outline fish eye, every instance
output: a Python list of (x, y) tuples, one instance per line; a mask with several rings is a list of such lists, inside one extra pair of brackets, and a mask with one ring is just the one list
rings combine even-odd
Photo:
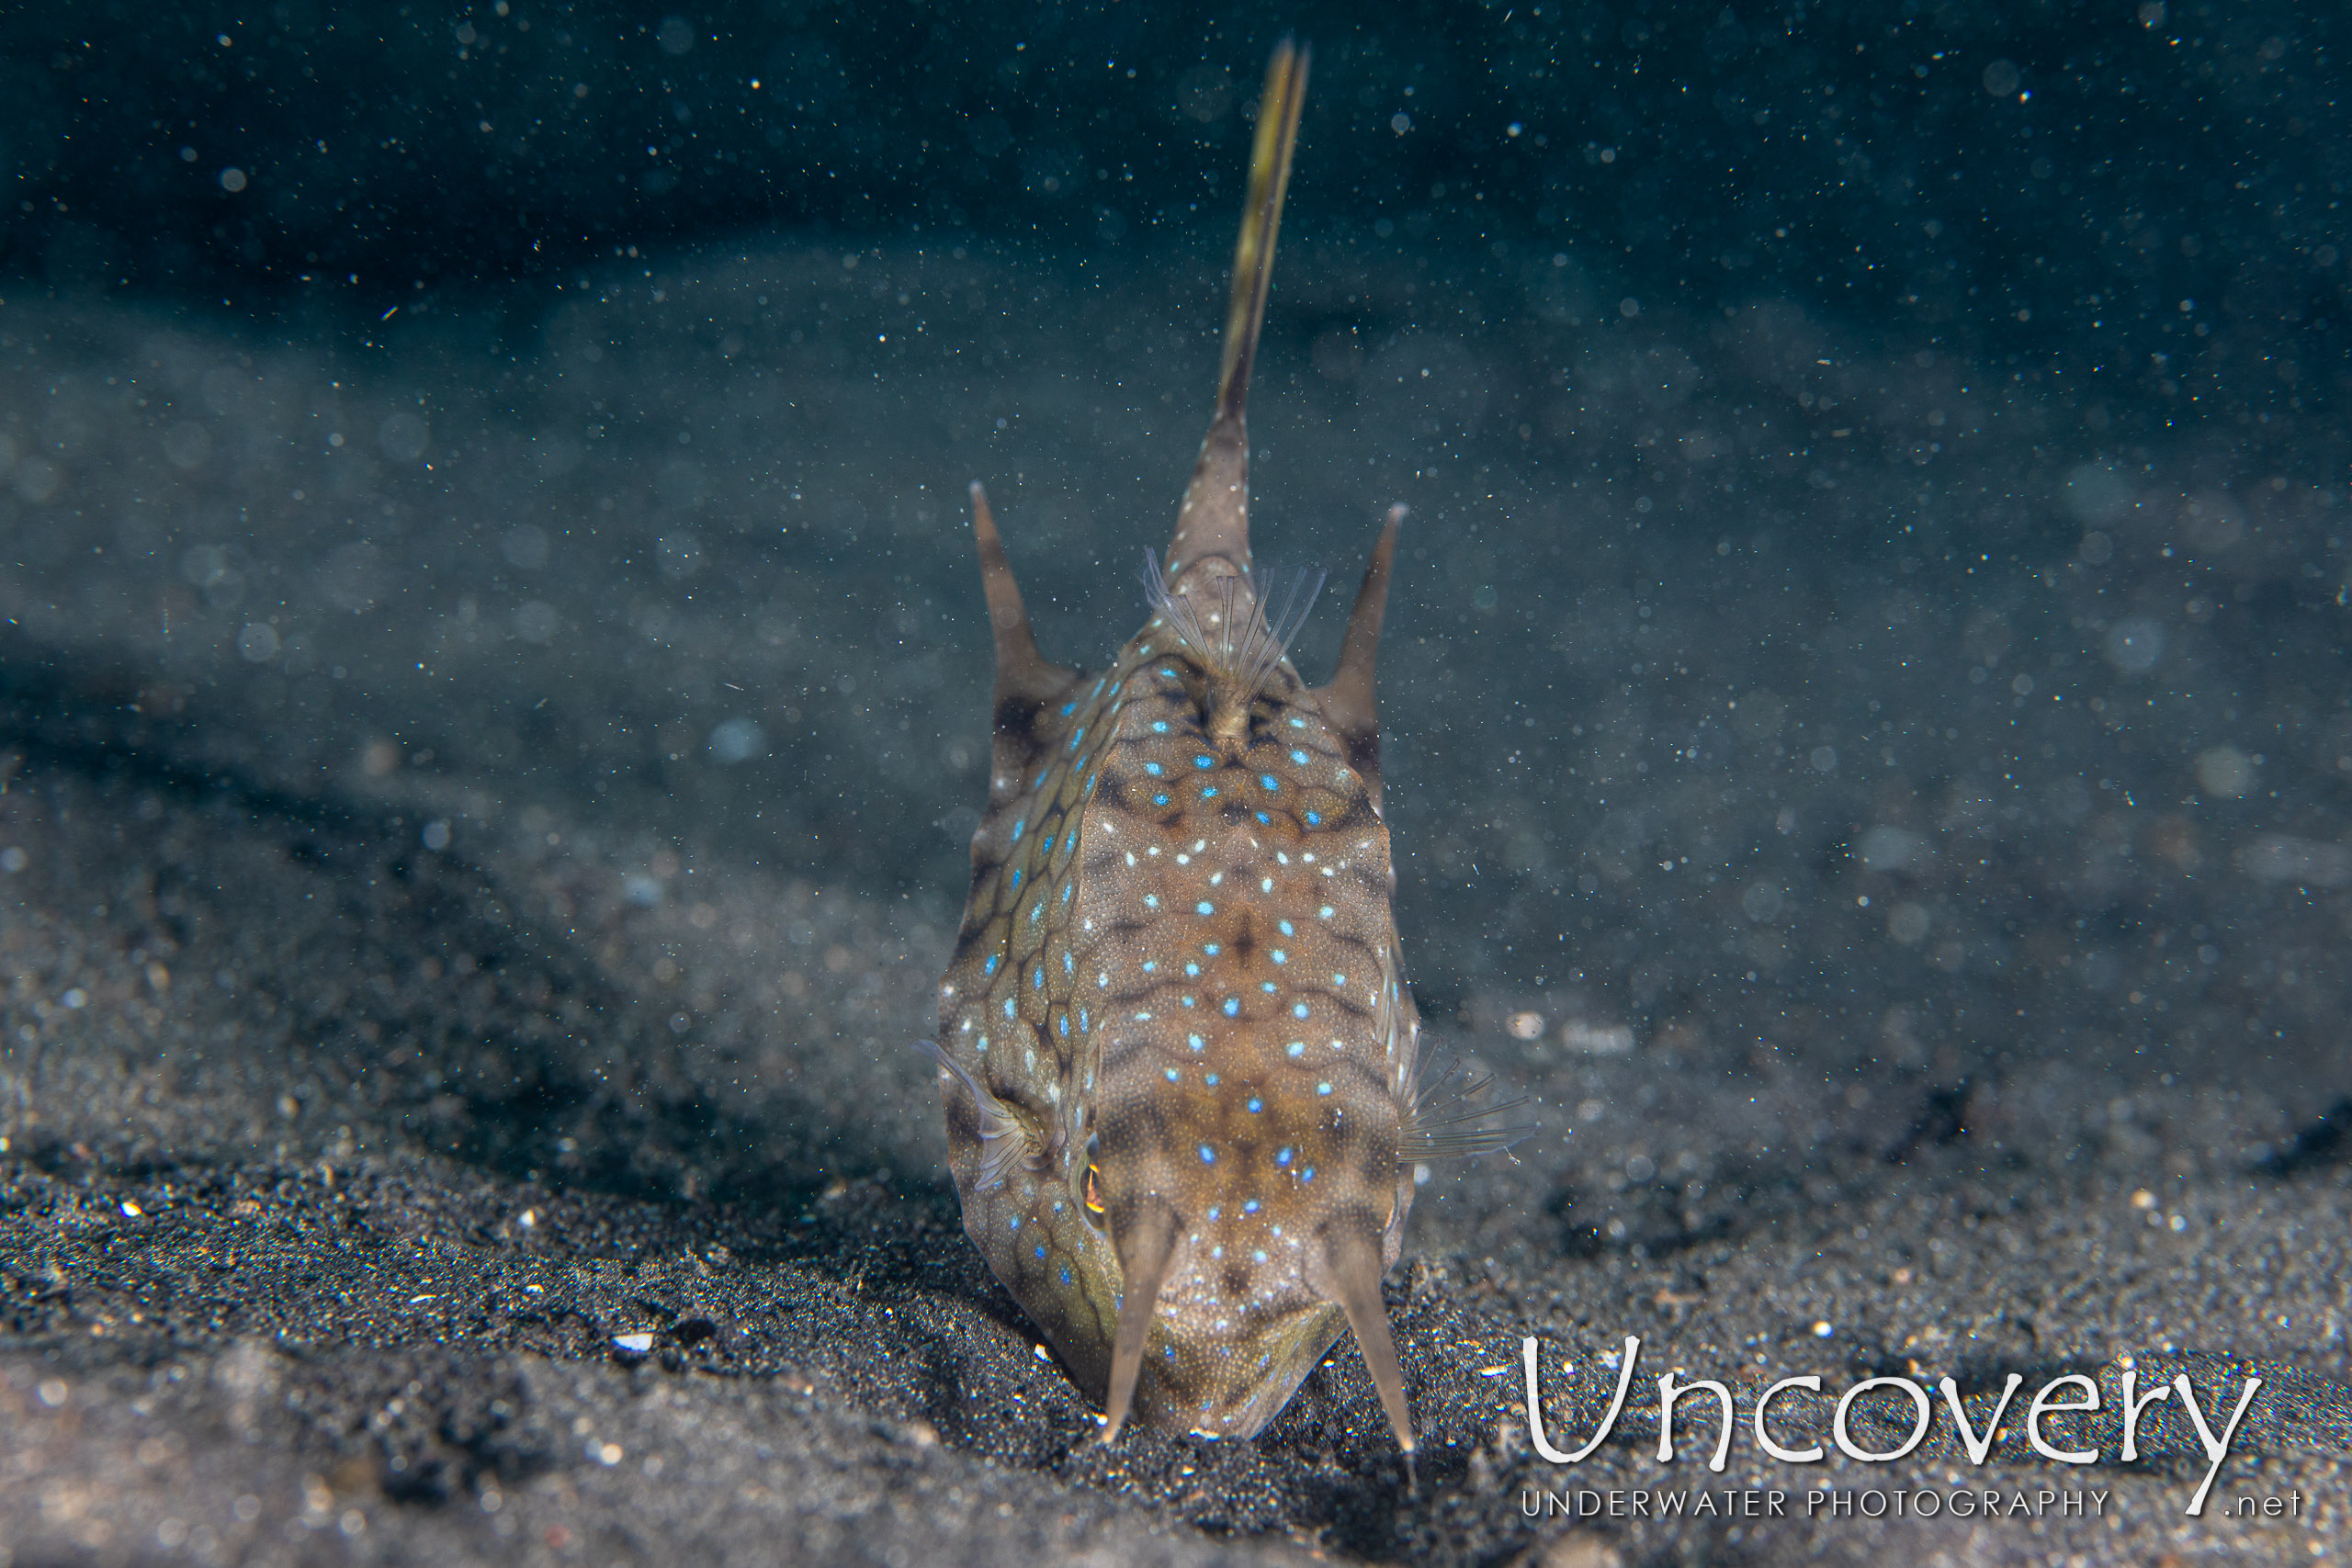
[(1099, 1189), (1100, 1168), (1098, 1162), (1100, 1144), (1099, 1134), (1089, 1137), (1087, 1145), (1087, 1162), (1082, 1188), (1081, 1212), (1091, 1225), (1099, 1230), (1103, 1228), (1105, 1210)]

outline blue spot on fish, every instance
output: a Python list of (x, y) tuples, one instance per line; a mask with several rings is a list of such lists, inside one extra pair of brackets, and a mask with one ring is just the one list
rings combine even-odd
[(1294, 1156), (1294, 1150), (1286, 1146), (1278, 1150), (1274, 1160), (1278, 1167), (1288, 1167), (1291, 1163)]
[(1227, 998), (1223, 1004), (1223, 1010), (1227, 1017), (1238, 1017), (1240, 1010), (1240, 1004), (1238, 998)]
[(1210, 901), (1203, 900), (1196, 904), (1196, 913), (1202, 916), (1211, 916), (1214, 912), (1214, 906)]
[(1290, 753), (1291, 760), (1295, 763), (1303, 766), (1307, 764), (1310, 760), (1307, 754), (1303, 750), (1294, 750)]
[(1278, 921), (1278, 930), (1285, 936), (1295, 935), (1295, 931), (1292, 922), (1287, 919)]
[(1197, 1033), (1188, 1034), (1188, 1044), (1192, 1050), (1198, 1052), (1204, 1049), (1204, 1040), (1203, 1036)]
[(1159, 807), (1165, 807), (1170, 804), (1170, 797), (1165, 793), (1153, 795), (1153, 805)]
[(1204, 1144), (1199, 1146), (1198, 1152), (1204, 1164), (1214, 1164), (1216, 1156), (1213, 1148), (1209, 1145)]
[(993, 976), (1001, 964), (1001, 954), (990, 954), (984, 964), (984, 976)]
[(1321, 815), (1317, 812), (1310, 810), (1305, 814), (1306, 821), (1310, 827), (1318, 826), (1321, 820)]
[(1202, 791), (1202, 798), (1205, 799), (1216, 797), (1219, 792), (1216, 786), (1206, 786)]
[(1214, 757), (1204, 754), (1195, 756), (1194, 762), (1196, 769), (1206, 770), (1212, 768), (1215, 764)]
[(1302, 1001), (1294, 1005), (1292, 1011), (1295, 1018), (1303, 1020), (1309, 1015), (1309, 1007), (1306, 1002)]
[[(1253, 1096), (1247, 1103), (1247, 1110), (1253, 1114), (1262, 1111), (1263, 1108), (1262, 1099)], [(1254, 1209), (1254, 1203), (1250, 1206)]]
[(1013, 890), (1017, 890), (1021, 885), (1023, 875), (1023, 871), (1020, 868), (1015, 868), (1012, 874), (1011, 886)]
[(1145, 772), (1151, 776), (1158, 777), (1162, 775), (1164, 771), (1160, 763), (1155, 762), (1145, 762), (1144, 767)]
[(1270, 792), (1278, 791), (1280, 786), (1279, 782), (1273, 774), (1262, 774), (1260, 782), (1264, 788)]
[(1278, 965), (1286, 964), (1287, 960), (1286, 951), (1280, 949), (1275, 949), (1269, 952), (1272, 962)]
[(1204, 1076), (1204, 1083), (1211, 1088), (1218, 1087), (1220, 1082), (1219, 1075), (1213, 1073), (1209, 1073)]
[(1154, 733), (1167, 733), (1170, 728), (1168, 722), (1164, 720), (1154, 721), (1151, 728)]

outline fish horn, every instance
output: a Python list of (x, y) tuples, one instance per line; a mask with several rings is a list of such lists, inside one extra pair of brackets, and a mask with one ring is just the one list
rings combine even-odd
[(1259, 113), (1248, 194), (1235, 257), (1216, 414), (1193, 470), (1168, 555), (1167, 576), (1178, 583), (1188, 568), (1207, 557), (1222, 557), (1238, 576), (1250, 571), (1248, 448), (1245, 412), (1249, 385), (1264, 315), (1271, 269), (1308, 73), (1309, 53), (1284, 38), (1270, 60)]
[(1375, 811), (1381, 804), (1378, 715), (1374, 683), (1374, 669), (1396, 542), (1407, 508), (1401, 503), (1392, 506), (1371, 558), (1346, 629), (1338, 666), (1329, 682), (1309, 693), (1318, 703), (1326, 719), (1346, 745), (1351, 765), (1364, 777)]
[(1399, 1362), (1381, 1289), (1384, 1268), (1381, 1241), (1374, 1228), (1351, 1226), (1343, 1221), (1327, 1233), (1319, 1279), (1314, 1283), (1341, 1304), (1409, 1469), (1413, 1462), (1416, 1446)]
[(1068, 684), (1078, 674), (1074, 669), (1051, 663), (1043, 658), (982, 485), (976, 480), (970, 486), (975, 539), (978, 552), (996, 656), (994, 702), (1000, 710), (1009, 701), (1025, 704), (1038, 704)]
[(1157, 1302), (1176, 1249), (1178, 1221), (1175, 1213), (1163, 1201), (1148, 1200), (1129, 1223), (1114, 1229), (1114, 1245), (1124, 1281), (1107, 1393), (1102, 1440), (1106, 1444), (1116, 1439), (1129, 1414)]

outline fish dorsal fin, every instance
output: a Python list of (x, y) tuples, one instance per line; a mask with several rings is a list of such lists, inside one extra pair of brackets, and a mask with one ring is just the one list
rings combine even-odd
[(1329, 682), (1311, 691), (1328, 723), (1346, 745), (1350, 764), (1365, 779), (1374, 810), (1382, 804), (1378, 716), (1374, 679), (1376, 659), (1398, 533), (1408, 509), (1401, 503), (1392, 506), (1371, 558), (1346, 629), (1338, 666)]
[(1186, 593), (1172, 593), (1154, 555), (1146, 549), (1145, 578), (1148, 604), (1176, 635), (1206, 676), (1205, 727), (1211, 738), (1228, 747), (1246, 748), (1250, 709), (1284, 658), (1320, 592), (1325, 575), (1319, 569), (1293, 569), (1283, 571), (1255, 570), (1248, 577), (1202, 574)]
[(991, 627), (996, 662), (994, 698), (1000, 711), (1008, 701), (1033, 705), (1059, 692), (1077, 677), (1077, 670), (1047, 661), (1042, 656), (982, 485), (976, 481), (970, 486), (975, 539), (982, 570), (984, 592)]
[(1409, 1466), (1417, 1448), (1397, 1354), (1380, 1284), (1385, 1269), (1379, 1232), (1368, 1225), (1351, 1225), (1343, 1217), (1325, 1232), (1317, 1286), (1342, 1306), (1381, 1402)]
[(1175, 1253), (1179, 1228), (1177, 1213), (1162, 1199), (1148, 1199), (1125, 1224), (1114, 1226), (1114, 1240), (1123, 1279), (1102, 1437), (1106, 1444), (1116, 1439), (1129, 1415), (1158, 1300)]
[(1248, 195), (1235, 256), (1216, 413), (1193, 471), (1168, 554), (1168, 580), (1181, 588), (1191, 567), (1210, 557), (1223, 558), (1233, 574), (1246, 576), (1251, 565), (1248, 533), (1249, 457), (1246, 415), (1247, 394), (1263, 319), (1275, 243), (1307, 79), (1308, 53), (1284, 39), (1270, 61), (1259, 112)]

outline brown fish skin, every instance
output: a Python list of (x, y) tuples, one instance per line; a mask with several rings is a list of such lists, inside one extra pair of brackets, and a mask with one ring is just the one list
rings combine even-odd
[(1482, 1136), (1415, 1130), (1419, 1020), (1402, 983), (1389, 838), (1381, 812), (1372, 667), (1401, 507), (1384, 529), (1330, 686), (1306, 689), (1282, 650), (1304, 607), (1270, 626), (1250, 569), (1245, 397), (1306, 67), (1286, 42), (1270, 67), (1235, 278), (1216, 415), (1197, 462), (1148, 624), (1098, 678), (1046, 662), (1038, 652), (984, 494), (974, 485), (975, 527), (998, 656), (989, 807), (973, 840), (971, 890), (955, 956), (941, 985), (936, 1056), (966, 1231), (1088, 1393), (1105, 1401), (1107, 1440), (1130, 1416), (1156, 1427), (1246, 1438), (1272, 1419), (1351, 1320), (1397, 1438), (1409, 1457), (1413, 1434), (1378, 1280), (1399, 1255), (1416, 1152), (1477, 1152)]

